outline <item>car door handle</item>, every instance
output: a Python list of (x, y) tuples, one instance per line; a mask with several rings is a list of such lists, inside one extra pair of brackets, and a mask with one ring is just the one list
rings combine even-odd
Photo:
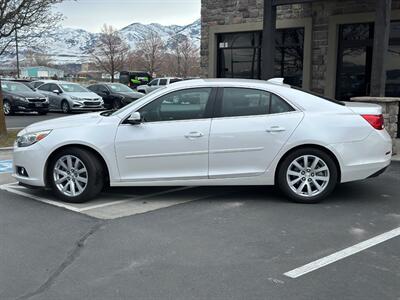
[(268, 133), (272, 133), (283, 132), (286, 130), (284, 127), (278, 126), (273, 126), (271, 127), (266, 130)]
[(193, 139), (200, 138), (204, 136), (204, 134), (200, 132), (190, 132), (189, 134), (185, 135), (185, 138), (189, 139)]

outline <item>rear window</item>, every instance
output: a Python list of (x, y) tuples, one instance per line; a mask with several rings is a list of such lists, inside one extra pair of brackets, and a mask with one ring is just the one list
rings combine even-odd
[(176, 78), (174, 79), (170, 79), (170, 84), (182, 81), (182, 79)]
[(341, 101), (331, 98), (325, 96), (311, 91), (310, 90), (306, 90), (295, 86), (291, 86), (292, 89), (298, 90), (311, 95), (314, 96), (318, 97), (327, 101), (332, 102), (339, 105), (344, 106), (345, 106), (345, 103)]

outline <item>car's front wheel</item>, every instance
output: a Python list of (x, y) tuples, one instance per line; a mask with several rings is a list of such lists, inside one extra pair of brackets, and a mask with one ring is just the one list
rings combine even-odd
[(3, 107), (4, 115), (9, 116), (7, 115), (11, 115), (13, 114), (13, 110), (11, 104), (8, 100), (4, 100), (3, 103)]
[(66, 148), (56, 154), (50, 162), (48, 172), (48, 180), (55, 195), (60, 199), (66, 202), (77, 203), (81, 203), (86, 202), (98, 195), (101, 191), (104, 185), (104, 173), (102, 165), (98, 159), (93, 154), (86, 150), (78, 148)]
[(113, 101), (113, 109), (118, 110), (123, 107), (121, 100), (117, 99)]
[(61, 109), (63, 113), (68, 114), (66, 113), (70, 113), (70, 106), (68, 102), (69, 101), (63, 100), (65, 101), (62, 101), (61, 105)]
[(305, 203), (318, 203), (330, 194), (334, 189), (338, 180), (338, 171), (335, 163), (331, 156), (325, 152), (318, 149), (310, 148), (306, 148), (296, 150), (288, 155), (281, 164), (278, 171), (278, 185), (282, 192), (296, 202)]

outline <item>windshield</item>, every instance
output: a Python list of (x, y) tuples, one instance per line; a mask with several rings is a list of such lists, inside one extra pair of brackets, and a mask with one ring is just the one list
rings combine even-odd
[(77, 84), (60, 84), (60, 85), (65, 92), (72, 92), (70, 93), (79, 92), (89, 92), (88, 90), (81, 86)]
[(125, 85), (116, 83), (114, 84), (108, 84), (107, 86), (114, 92), (119, 92), (130, 93), (134, 93), (132, 92), (134, 91)]
[(25, 85), (20, 83), (12, 82), (3, 82), (2, 81), (1, 86), (4, 91), (11, 92), (32, 92), (32, 90)]
[(148, 98), (148, 97), (153, 95), (154, 94), (159, 93), (165, 89), (167, 87), (162, 87), (149, 93), (142, 97), (139, 101), (135, 101), (124, 107), (118, 110), (114, 111), (113, 112), (113, 113), (109, 115), (111, 115), (113, 116), (121, 113), (128, 110), (134, 105), (136, 105), (140, 102), (145, 102)]

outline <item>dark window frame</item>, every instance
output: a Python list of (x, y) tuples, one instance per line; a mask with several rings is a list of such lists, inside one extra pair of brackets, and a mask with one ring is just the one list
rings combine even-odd
[[(340, 75), (342, 74), (343, 66), (343, 54), (346, 49), (365, 48), (366, 55), (365, 70), (365, 94), (369, 94), (370, 88), (372, 68), (373, 43), (374, 39), (374, 22), (363, 22), (359, 23), (351, 23), (341, 24), (338, 29), (338, 45), (336, 69), (336, 79), (335, 94), (335, 98), (339, 98), (340, 94), (344, 92), (340, 92)], [(351, 26), (360, 25), (363, 24), (370, 26), (369, 31), (369, 39), (363, 39), (345, 40), (343, 37), (344, 26)]]
[[(249, 117), (266, 116), (296, 112), (297, 110), (292, 104), (287, 101), (277, 94), (270, 91), (256, 88), (246, 87), (231, 87), (228, 86), (224, 87), (219, 87), (217, 92), (216, 99), (214, 114), (213, 118), (234, 118)], [(262, 92), (267, 93), (269, 93), (270, 97), (269, 98), (269, 109), (268, 113), (264, 114), (258, 114), (256, 115), (252, 114), (248, 115), (230, 116), (225, 116), (222, 114), (224, 89), (227, 89), (225, 88), (240, 89), (245, 89)], [(272, 96), (276, 97), (287, 104), (291, 109), (292, 110), (288, 111), (280, 113), (271, 113), (272, 105)]]
[[(215, 104), (216, 100), (217, 88), (208, 86), (202, 86), (198, 87), (195, 87), (176, 90), (165, 94), (161, 95), (155, 99), (139, 108), (135, 111), (140, 112), (141, 112), (141, 110), (150, 105), (154, 102), (159, 100), (159, 99), (169, 95), (173, 93), (186, 91), (206, 88), (211, 89), (207, 103), (204, 113), (204, 116), (200, 118), (189, 119), (173, 120), (167, 120), (149, 121), (145, 121), (144, 119), (143, 123), (148, 123), (171, 122), (177, 122), (199, 120), (209, 119), (213, 118), (215, 110)], [(126, 121), (129, 117), (128, 115), (128, 118), (122, 123), (126, 123)]]

